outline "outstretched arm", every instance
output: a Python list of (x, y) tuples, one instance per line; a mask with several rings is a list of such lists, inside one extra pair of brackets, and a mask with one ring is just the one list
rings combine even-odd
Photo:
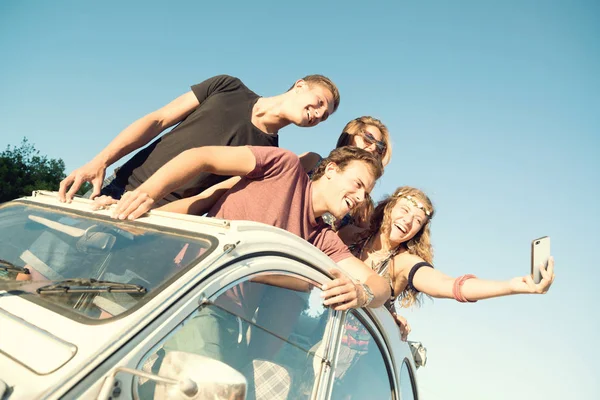
[[(165, 205), (156, 210), (197, 215), (202, 215), (208, 212), (220, 198), (227, 191), (240, 181), (241, 177), (232, 177), (224, 181), (209, 188), (195, 196), (178, 200)], [(321, 158), (317, 153), (308, 152), (298, 156), (305, 172), (310, 172)]]
[(59, 199), (63, 202), (70, 202), (75, 194), (84, 182), (92, 182), (93, 188), (92, 199), (99, 195), (105, 175), (106, 168), (124, 156), (148, 143), (163, 131), (181, 121), (198, 107), (199, 102), (194, 93), (190, 91), (161, 108), (137, 120), (126, 128), (105, 148), (88, 163), (70, 174), (60, 183), (59, 192)]
[(122, 219), (135, 219), (151, 209), (156, 201), (162, 198), (167, 194), (180, 187), (202, 171), (220, 175), (244, 176), (253, 171), (256, 165), (256, 159), (249, 147), (205, 146), (184, 151), (164, 165), (145, 182), (134, 191), (125, 193), (113, 211), (112, 217)]
[[(475, 278), (465, 280), (460, 290), (460, 292), (465, 299), (473, 301), (515, 294), (543, 294), (547, 292), (554, 280), (554, 261), (552, 256), (549, 261), (547, 269), (542, 267), (541, 272), (543, 278), (539, 284), (535, 284), (530, 275), (514, 278), (508, 281), (494, 281)], [(413, 285), (418, 290), (433, 297), (440, 298), (454, 298), (453, 290), (456, 279), (446, 275), (440, 271), (429, 267), (422, 267), (415, 274), (413, 278)], [(400, 273), (404, 276), (406, 283), (410, 271), (410, 267), (406, 268), (402, 268)], [(416, 259), (422, 261), (419, 257), (413, 257)]]
[(238, 176), (234, 176), (207, 189), (195, 196), (178, 200), (167, 204), (161, 207), (156, 210), (195, 215), (203, 215), (207, 213), (225, 193), (242, 179)]

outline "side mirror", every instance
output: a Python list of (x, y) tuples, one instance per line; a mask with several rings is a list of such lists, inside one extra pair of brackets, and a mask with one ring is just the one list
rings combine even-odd
[(414, 362), (417, 368), (425, 366), (427, 361), (427, 350), (421, 342), (412, 341), (408, 341), (408, 343), (412, 353)]
[(115, 388), (115, 375), (119, 372), (126, 373), (157, 382), (154, 399), (175, 399), (190, 400), (194, 399), (235, 400), (246, 400), (247, 383), (245, 378), (241, 373), (224, 363), (204, 356), (178, 351), (172, 351), (167, 353), (162, 362), (158, 375), (153, 374), (131, 368), (119, 367), (115, 369), (107, 377), (98, 395), (97, 400), (108, 400), (112, 395)]

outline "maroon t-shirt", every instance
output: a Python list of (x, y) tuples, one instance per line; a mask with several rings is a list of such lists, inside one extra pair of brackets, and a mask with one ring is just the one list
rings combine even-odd
[(244, 220), (260, 222), (284, 229), (306, 240), (329, 256), (335, 263), (352, 256), (346, 246), (321, 218), (315, 219), (312, 203), (312, 185), (297, 156), (288, 150), (271, 147), (263, 147), (247, 146), (256, 157), (256, 168), (244, 177), (219, 200), (208, 213), (208, 216), (232, 220)]

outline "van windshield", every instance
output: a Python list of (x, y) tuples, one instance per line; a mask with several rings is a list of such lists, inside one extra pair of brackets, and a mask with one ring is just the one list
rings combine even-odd
[(167, 228), (154, 227), (143, 223), (114, 220), (103, 216), (17, 202), (11, 202), (0, 207), (0, 296), (12, 295), (20, 296), (72, 318), (91, 323), (116, 317), (144, 303), (174, 281), (190, 267), (196, 264), (215, 248), (217, 241), (212, 236), (181, 232)]

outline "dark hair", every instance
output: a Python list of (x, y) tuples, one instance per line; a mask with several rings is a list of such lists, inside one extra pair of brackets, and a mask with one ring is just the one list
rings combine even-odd
[(383, 173), (383, 166), (380, 159), (376, 156), (365, 150), (354, 146), (344, 146), (332, 150), (328, 157), (322, 160), (317, 168), (312, 175), (311, 179), (315, 181), (321, 178), (324, 174), (326, 168), (329, 163), (335, 163), (342, 172), (348, 164), (353, 161), (360, 161), (366, 163), (373, 174), (375, 180), (379, 179)]

